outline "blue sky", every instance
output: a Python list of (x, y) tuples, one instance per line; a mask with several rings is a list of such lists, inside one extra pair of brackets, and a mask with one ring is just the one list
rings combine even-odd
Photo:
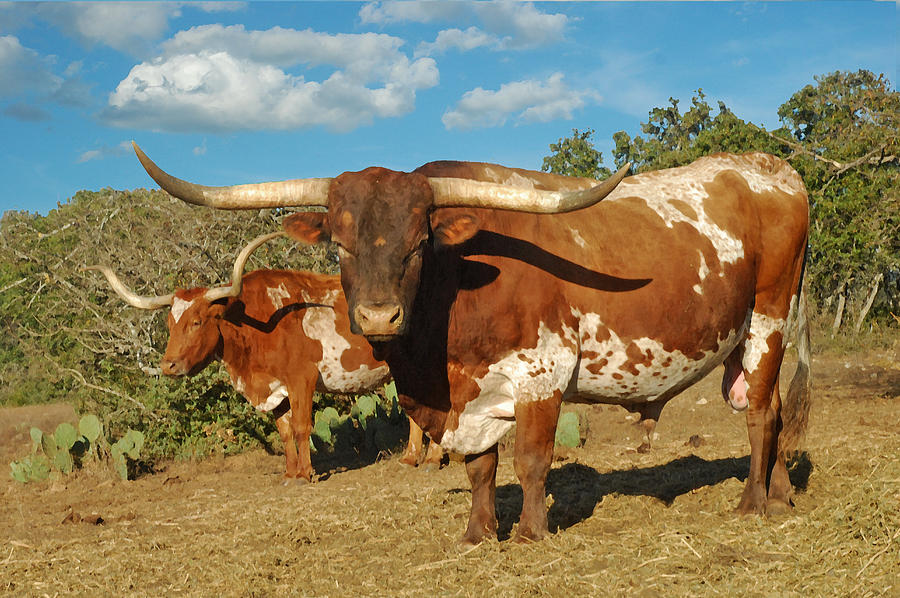
[(818, 2), (498, 2), (338, 2), (48, 3), (0, 2), (0, 212), (10, 209), (46, 213), (81, 189), (154, 187), (128, 146), (132, 138), (167, 171), (197, 183), (221, 185), (332, 175), (376, 165), (406, 171), (435, 159), (478, 160), (538, 170), (550, 144), (578, 129), (592, 128), (607, 165), (612, 165), (612, 134), (619, 130), (637, 135), (651, 108), (667, 105), (670, 95), (687, 107), (695, 89), (702, 88), (711, 104), (721, 99), (740, 117), (771, 128), (779, 125), (776, 110), (790, 95), (829, 71), (865, 68), (888, 76), (896, 90), (898, 11), (895, 2), (835, 1)]

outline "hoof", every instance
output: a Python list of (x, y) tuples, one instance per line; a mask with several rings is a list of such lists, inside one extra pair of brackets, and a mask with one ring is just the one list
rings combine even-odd
[(637, 453), (644, 454), (648, 453), (651, 449), (651, 445), (647, 442), (643, 443), (636, 449)]
[(766, 516), (772, 516), (787, 515), (792, 511), (793, 507), (790, 503), (780, 499), (773, 498), (769, 498), (766, 507)]
[(400, 459), (400, 463), (406, 465), (413, 467), (417, 467), (417, 460), (415, 456), (408, 454), (404, 454)]
[(293, 486), (304, 486), (310, 484), (311, 482), (310, 480), (302, 477), (284, 477), (281, 483), (284, 487)]
[(542, 540), (550, 534), (546, 531), (542, 532), (535, 532), (531, 530), (517, 530), (517, 531), (512, 540), (514, 542), (518, 544), (531, 544)]

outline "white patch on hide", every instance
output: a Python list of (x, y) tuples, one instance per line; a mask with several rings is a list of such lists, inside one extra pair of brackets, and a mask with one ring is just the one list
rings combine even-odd
[(698, 294), (702, 295), (702, 289), (701, 285), (709, 273), (710, 272), (705, 260), (705, 258), (702, 251), (699, 251), (700, 265), (698, 271), (699, 283), (694, 285), (693, 286), (693, 290)]
[(178, 297), (175, 297), (172, 304), (171, 313), (176, 325), (186, 310), (190, 308), (193, 303), (193, 300), (189, 301), (184, 300)]
[(256, 409), (261, 412), (268, 412), (279, 406), (288, 396), (287, 388), (279, 380), (275, 380), (269, 384), (271, 393), (266, 399), (265, 401), (255, 406)]
[(390, 372), (387, 364), (371, 369), (365, 364), (353, 371), (347, 371), (341, 362), (341, 355), (351, 347), (351, 342), (337, 332), (336, 321), (337, 317), (333, 306), (339, 294), (339, 290), (330, 290), (321, 298), (316, 299), (309, 296), (305, 290), (302, 294), (304, 302), (324, 304), (332, 307), (322, 307), (310, 306), (305, 311), (302, 323), (304, 333), (310, 338), (320, 343), (322, 347), (322, 357), (316, 364), (324, 390), (331, 392), (359, 392), (369, 390), (385, 381)]
[(233, 382), (233, 385), (236, 391), (242, 394), (245, 392), (246, 388), (244, 381), (241, 377), (238, 377), (236, 381)]
[(777, 318), (773, 318), (761, 313), (754, 311), (751, 316), (749, 336), (745, 341), (745, 349), (742, 364), (744, 370), (747, 374), (751, 374), (757, 369), (762, 358), (769, 351), (768, 340), (773, 333), (784, 333), (786, 320)]
[(564, 327), (562, 335), (552, 331), (542, 322), (539, 327), (537, 347), (514, 350), (488, 368), (488, 372), (482, 377), (475, 380), (480, 389), (479, 396), (467, 403), (459, 418), (458, 428), (445, 432), (441, 440), (441, 446), (462, 454), (473, 454), (483, 452), (498, 442), (513, 425), (515, 403), (547, 399), (557, 391), (564, 393), (572, 377), (577, 361), (575, 331)]
[(290, 293), (286, 288), (285, 284), (283, 282), (276, 288), (267, 288), (267, 294), (275, 309), (278, 310), (283, 307), (283, 299), (290, 299)]
[(577, 229), (570, 229), (573, 239), (577, 245), (584, 249), (588, 246), (586, 241)]
[[(664, 395), (679, 391), (697, 381), (721, 363), (735, 348), (743, 336), (746, 324), (739, 330), (731, 330), (725, 338), (719, 337), (716, 349), (705, 352), (700, 359), (693, 359), (678, 350), (666, 351), (659, 341), (649, 338), (622, 340), (614, 330), (606, 328), (597, 314), (578, 314), (580, 319), (580, 328), (582, 357), (576, 381), (576, 392), (581, 400), (590, 401), (591, 397), (619, 403), (632, 402), (651, 402)], [(623, 368), (630, 360), (625, 351), (632, 342), (645, 355), (650, 351), (649, 364), (633, 363), (633, 368)], [(597, 332), (602, 328), (609, 333), (610, 339), (597, 341)], [(584, 354), (593, 356), (589, 360)], [(587, 369), (592, 365), (594, 372)]]

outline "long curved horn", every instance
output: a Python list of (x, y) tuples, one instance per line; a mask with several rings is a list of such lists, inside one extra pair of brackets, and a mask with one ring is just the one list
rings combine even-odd
[(143, 167), (162, 189), (171, 195), (189, 203), (221, 209), (254, 209), (296, 206), (327, 206), (328, 189), (331, 182), (331, 178), (298, 179), (276, 182), (217, 187), (198, 185), (172, 176), (161, 169), (132, 141), (133, 148)]
[(175, 297), (174, 293), (162, 296), (141, 296), (136, 294), (123, 284), (117, 276), (108, 266), (102, 265), (94, 265), (81, 268), (81, 270), (97, 270), (104, 274), (112, 288), (116, 293), (132, 306), (143, 309), (156, 309), (172, 305)]
[(258, 237), (246, 245), (238, 255), (235, 260), (232, 272), (231, 285), (209, 289), (204, 294), (204, 298), (211, 302), (227, 297), (235, 297), (239, 295), (242, 289), (243, 270), (249, 257), (253, 251), (266, 242), (274, 238), (281, 236), (286, 236), (287, 232), (279, 231), (263, 235)]
[(434, 194), (434, 206), (439, 207), (477, 207), (536, 213), (563, 213), (588, 207), (598, 202), (610, 193), (628, 173), (632, 163), (628, 163), (611, 176), (599, 184), (588, 189), (576, 191), (553, 191), (530, 189), (458, 178), (436, 177), (428, 178)]

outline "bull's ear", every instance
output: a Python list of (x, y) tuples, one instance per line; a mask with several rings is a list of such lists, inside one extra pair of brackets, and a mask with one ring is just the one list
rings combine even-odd
[(313, 244), (330, 240), (331, 236), (331, 231), (327, 221), (327, 213), (323, 212), (300, 212), (289, 215), (285, 218), (282, 226), (286, 233), (292, 238), (297, 241), (309, 244)]
[(461, 244), (470, 239), (477, 233), (480, 227), (480, 219), (472, 213), (455, 211), (438, 210), (431, 214), (431, 225), (438, 245), (449, 246)]

